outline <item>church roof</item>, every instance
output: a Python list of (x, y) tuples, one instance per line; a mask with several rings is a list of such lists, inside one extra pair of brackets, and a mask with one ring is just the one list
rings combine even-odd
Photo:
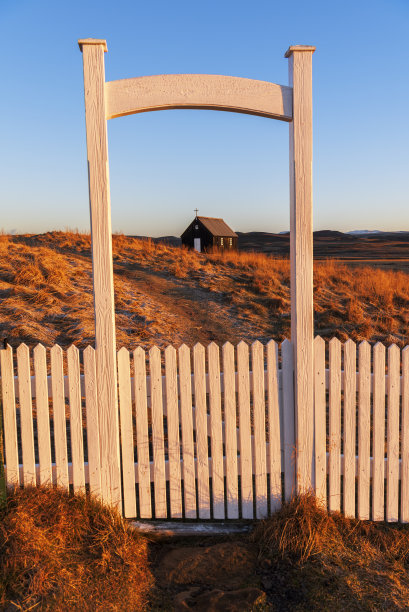
[(237, 234), (225, 223), (223, 219), (219, 218), (215, 218), (199, 216), (197, 218), (206, 228), (213, 236), (232, 237), (237, 237)]

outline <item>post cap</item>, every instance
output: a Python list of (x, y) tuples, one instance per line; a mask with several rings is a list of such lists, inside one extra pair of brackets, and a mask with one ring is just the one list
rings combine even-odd
[(316, 49), (316, 47), (315, 46), (303, 45), (293, 45), (289, 47), (284, 56), (285, 58), (289, 58), (294, 52), (309, 52), (313, 53)]
[(83, 49), (83, 45), (102, 45), (103, 47), (104, 52), (108, 52), (106, 40), (102, 39), (86, 38), (88, 39), (80, 39), (79, 38), (78, 43), (81, 53)]

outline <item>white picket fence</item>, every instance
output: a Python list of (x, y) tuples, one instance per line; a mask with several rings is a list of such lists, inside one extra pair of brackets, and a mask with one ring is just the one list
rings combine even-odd
[[(231, 344), (187, 347), (144, 350), (138, 348), (131, 354), (124, 348), (118, 352), (118, 387), (123, 510), (125, 517), (191, 519), (259, 519), (277, 510), (294, 492), (296, 443), (294, 425), (293, 350), (287, 339), (279, 346), (272, 340), (265, 347), (258, 341), (249, 346), (242, 341), (236, 348)], [(348, 516), (366, 519), (409, 522), (409, 346), (402, 351), (394, 344), (387, 349), (381, 344), (329, 341), (328, 345), (318, 336), (314, 342), (314, 444), (312, 488), (330, 511), (341, 510)], [(65, 352), (57, 344), (49, 351), (39, 344), (31, 353), (24, 343), (17, 348), (15, 361), (11, 347), (0, 351), (6, 474), (8, 484), (56, 483), (67, 489), (101, 492), (101, 452), (99, 435), (94, 348), (88, 347), (81, 353), (74, 345)]]

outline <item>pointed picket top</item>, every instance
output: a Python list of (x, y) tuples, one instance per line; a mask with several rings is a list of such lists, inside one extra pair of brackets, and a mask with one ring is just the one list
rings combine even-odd
[(34, 347), (33, 352), (33, 354), (36, 355), (41, 355), (46, 354), (46, 348), (40, 343), (39, 343)]
[(409, 356), (409, 344), (402, 349), (402, 360), (404, 357), (405, 356), (408, 360)]
[(268, 350), (277, 350), (278, 348), (278, 344), (275, 340), (271, 339), (272, 340), (269, 340), (266, 346)]
[(209, 342), (208, 349), (210, 351), (219, 351), (219, 347), (218, 344), (213, 341), (210, 344)]
[(255, 340), (251, 345), (252, 350), (257, 351), (257, 350), (259, 351), (264, 349), (264, 345), (258, 340)]
[(176, 350), (172, 345), (168, 345), (164, 350), (165, 359), (166, 357), (168, 358), (173, 355), (176, 354)]
[(90, 345), (86, 345), (88, 346), (83, 350), (83, 354), (86, 355), (91, 355), (95, 353), (95, 349)]
[(232, 360), (234, 365), (234, 347), (232, 343), (228, 342), (227, 342), (223, 344), (222, 349), (222, 354), (224, 359), (228, 358)]
[(180, 356), (189, 355), (190, 355), (190, 348), (184, 343), (179, 347), (178, 352)]
[(384, 345), (382, 342), (378, 341), (374, 346), (373, 348), (374, 354), (379, 354), (380, 355), (385, 354), (386, 350)]
[(370, 350), (371, 346), (370, 344), (367, 340), (363, 340), (358, 344), (360, 351), (362, 346), (362, 350), (367, 350), (368, 347)]
[(200, 355), (204, 354), (205, 350), (205, 349), (204, 345), (200, 343), (196, 343), (193, 348), (194, 355), (195, 354)]
[(24, 343), (23, 343), (19, 345), (16, 352), (18, 357), (20, 355), (24, 356), (28, 354), (29, 354), (29, 347)]
[(345, 347), (351, 347), (350, 351), (351, 349), (352, 351), (352, 347), (356, 347), (356, 343), (350, 338), (348, 338), (348, 339), (344, 344)]
[(336, 347), (341, 346), (341, 342), (338, 338), (334, 337), (329, 341), (329, 346)]
[(234, 351), (234, 345), (228, 341), (227, 341), (222, 345), (222, 348), (223, 352), (225, 350), (229, 351), (233, 349)]
[(118, 358), (122, 357), (120, 356), (126, 357), (126, 355), (129, 355), (129, 350), (125, 347), (121, 347), (118, 352)]
[(158, 356), (159, 355), (160, 357), (160, 349), (156, 346), (154, 346), (149, 349), (149, 356), (150, 358), (154, 358)]
[(59, 344), (54, 344), (50, 350), (51, 355), (52, 354), (59, 355), (63, 352), (63, 350)]
[(394, 343), (388, 347), (388, 358), (390, 358), (396, 356), (396, 358), (398, 358), (400, 354), (400, 348)]
[(247, 343), (243, 340), (242, 340), (238, 343), (237, 347), (238, 349), (240, 348), (242, 350), (247, 349), (249, 348)]
[(133, 354), (134, 358), (137, 358), (142, 356), (145, 358), (146, 358), (146, 354), (144, 349), (140, 346), (139, 346), (134, 349)]
[(289, 345), (291, 345), (291, 341), (289, 339), (285, 338), (281, 343), (281, 347), (285, 347)]
[(69, 357), (70, 355), (75, 358), (78, 356), (79, 356), (79, 349), (73, 344), (71, 344), (67, 350), (67, 356)]

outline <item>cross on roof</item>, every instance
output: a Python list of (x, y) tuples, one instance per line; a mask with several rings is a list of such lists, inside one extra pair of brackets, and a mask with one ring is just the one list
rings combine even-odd
[(196, 207), (194, 210), (196, 214), (196, 218), (197, 216), (198, 210)]

